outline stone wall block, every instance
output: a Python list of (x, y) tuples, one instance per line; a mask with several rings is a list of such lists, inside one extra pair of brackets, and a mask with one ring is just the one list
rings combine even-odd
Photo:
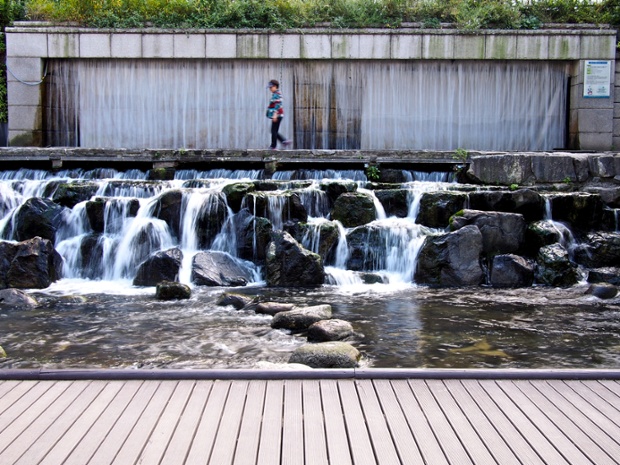
[(593, 177), (610, 178), (614, 177), (617, 173), (616, 174), (615, 161), (615, 157), (612, 155), (603, 155), (599, 156), (589, 157), (589, 164), (590, 172)]
[(579, 144), (578, 148), (584, 150), (596, 150), (607, 151), (612, 149), (612, 135), (611, 131), (603, 133), (597, 132), (581, 132), (579, 135)]
[(20, 105), (14, 105), (9, 107), (9, 116), (10, 126), (12, 130), (19, 130), (28, 131), (41, 129), (41, 107), (33, 105), (32, 106)]
[(206, 39), (204, 34), (173, 34), (174, 50), (174, 58), (204, 58), (206, 55)]
[(331, 37), (326, 35), (318, 34), (304, 34), (301, 39), (300, 54), (302, 59), (325, 59), (332, 58)]
[(580, 37), (577, 35), (550, 35), (549, 40), (549, 49), (548, 58), (552, 60), (572, 60), (581, 58), (581, 46)]
[(206, 58), (237, 58), (237, 38), (236, 34), (208, 34), (206, 37)]
[(142, 38), (140, 34), (111, 34), (111, 52), (113, 57), (118, 58), (138, 58), (142, 57)]
[(7, 33), (6, 38), (7, 55), (17, 57), (47, 57), (48, 51), (47, 34), (39, 33), (23, 33), (19, 34)]
[(142, 37), (142, 53), (144, 58), (172, 58), (174, 55), (174, 42), (172, 34), (144, 34)]
[(273, 59), (296, 59), (300, 58), (300, 41), (301, 39), (299, 34), (274, 34), (269, 36), (269, 57)]
[(422, 56), (422, 35), (406, 35), (394, 35), (391, 39), (391, 57), (394, 59), (420, 59)]
[(259, 34), (237, 35), (237, 58), (269, 58), (269, 45), (268, 36)]
[(548, 59), (549, 53), (549, 36), (545, 35), (519, 35), (517, 38), (517, 59), (536, 60), (544, 60)]
[(359, 35), (359, 50), (360, 54), (359, 57), (363, 59), (380, 59), (382, 60), (389, 59), (391, 55), (390, 50), (390, 36), (381, 34), (374, 35)]
[(615, 35), (609, 35), (605, 36), (581, 36), (581, 59), (608, 59), (615, 56), (615, 43), (616, 45)]
[(422, 47), (422, 58), (427, 59), (453, 59), (454, 57), (455, 40), (454, 35), (444, 34), (429, 34), (423, 36)]
[[(8, 68), (7, 79), (8, 82), (15, 82), (19, 80), (29, 82), (40, 82), (44, 72), (43, 61), (39, 58), (20, 58), (10, 57), (5, 61)], [(18, 102), (13, 102), (17, 104)]]
[(50, 34), (48, 37), (48, 56), (51, 58), (72, 58), (80, 55), (79, 50), (79, 42), (80, 44), (79, 34), (70, 33), (68, 34)]
[(484, 35), (467, 35), (459, 37), (454, 49), (454, 59), (484, 59), (485, 53), (485, 48), (486, 40)]
[(7, 90), (10, 97), (11, 104), (18, 105), (39, 105), (41, 101), (41, 94), (39, 86), (31, 86), (23, 84), (14, 80), (7, 83)]
[(332, 55), (332, 59), (349, 59), (360, 58), (361, 54), (360, 49), (360, 38), (358, 35), (350, 34), (344, 34), (340, 35), (333, 35), (331, 41)]
[(607, 132), (612, 133), (613, 129), (613, 109), (579, 109), (579, 130), (582, 132)]
[(515, 59), (517, 56), (517, 38), (515, 35), (500, 34), (496, 35), (486, 35), (485, 54), (485, 59), (497, 59), (501, 60), (510, 59)]
[(111, 51), (111, 38), (110, 34), (100, 33), (82, 33), (80, 37), (79, 49), (81, 58), (109, 58), (112, 56)]

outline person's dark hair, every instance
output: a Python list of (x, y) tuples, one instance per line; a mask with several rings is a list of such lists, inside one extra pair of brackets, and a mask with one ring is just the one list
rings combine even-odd
[(269, 86), (277, 86), (275, 87), (279, 88), (279, 81), (274, 79), (273, 78), (270, 82), (269, 80)]

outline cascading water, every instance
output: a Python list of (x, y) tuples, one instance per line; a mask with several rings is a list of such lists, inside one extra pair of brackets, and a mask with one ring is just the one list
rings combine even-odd
[(565, 146), (568, 72), (565, 63), (449, 61), (356, 61), (194, 60), (114, 60), (49, 60), (50, 77), (47, 84), (46, 145), (60, 146), (140, 148), (144, 147), (208, 149), (230, 148), (245, 149), (266, 148), (268, 143), (268, 121), (263, 114), (270, 94), (265, 88), (268, 79), (279, 78), (283, 92), (285, 117), (281, 131), (294, 139), (296, 149), (327, 149), (454, 150), (461, 147), (471, 150), (546, 150)]

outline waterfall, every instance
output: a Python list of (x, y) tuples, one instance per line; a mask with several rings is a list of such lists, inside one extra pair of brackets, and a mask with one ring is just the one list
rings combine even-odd
[(53, 59), (47, 64), (51, 77), (46, 83), (45, 144), (53, 146), (214, 149), (229, 148), (258, 149), (267, 147), (269, 140), (269, 122), (264, 115), (269, 95), (265, 87), (270, 78), (279, 77), (284, 98), (285, 116), (281, 132), (294, 139), (296, 149), (431, 150), (517, 150), (540, 151), (565, 146), (568, 72), (566, 63), (515, 61), (488, 62), (474, 61), (400, 61), (352, 60), (348, 61), (206, 60), (59, 60)]
[(559, 238), (559, 242), (568, 252), (570, 257), (572, 258), (573, 253), (578, 244), (572, 232), (568, 226), (561, 222), (553, 220), (551, 198), (551, 196), (544, 196), (545, 208), (545, 216), (544, 220), (549, 224), (557, 231)]

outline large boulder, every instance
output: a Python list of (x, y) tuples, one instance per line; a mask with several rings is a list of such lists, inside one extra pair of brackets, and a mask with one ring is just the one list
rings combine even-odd
[(225, 292), (220, 295), (216, 301), (216, 305), (221, 306), (231, 306), (238, 310), (240, 310), (251, 306), (255, 306), (258, 304), (256, 296), (254, 297), (242, 294), (231, 293)]
[(3, 306), (13, 308), (33, 308), (39, 305), (37, 300), (20, 290), (16, 289), (2, 289), (0, 292), (0, 306)]
[(329, 342), (314, 343), (306, 344), (296, 349), (289, 359), (289, 363), (294, 363), (301, 364), (315, 368), (353, 368), (357, 367), (361, 356), (360, 352), (349, 343), (338, 341), (327, 341)]
[(18, 241), (23, 241), (38, 237), (55, 242), (57, 230), (64, 224), (64, 213), (65, 209), (52, 201), (48, 199), (34, 197), (27, 200), (18, 208), (13, 217), (12, 221), (12, 225), (14, 232), (14, 238)]
[(242, 204), (242, 208), (247, 208), (250, 213), (258, 217), (268, 218), (275, 224), (290, 222), (306, 222), (308, 218), (308, 213), (301, 200), (298, 193), (292, 192), (283, 192), (268, 193), (262, 192), (251, 192), (246, 195)]
[(374, 270), (376, 264), (381, 260), (381, 255), (385, 249), (385, 243), (384, 230), (374, 224), (357, 227), (347, 233), (347, 238), (348, 256), (346, 266), (347, 269), (355, 271)]
[(268, 286), (294, 287), (299, 286), (318, 286), (324, 283), (325, 275), (323, 263), (320, 256), (303, 248), (289, 233), (282, 231), (275, 231), (271, 233), (272, 240), (268, 248), (266, 262), (266, 281)]
[(326, 319), (314, 323), (308, 328), (307, 335), (309, 342), (319, 342), (343, 340), (353, 337), (356, 335), (350, 322), (338, 319)]
[(569, 223), (573, 228), (585, 231), (596, 229), (600, 229), (602, 223), (603, 211), (603, 204), (600, 195), (581, 192), (576, 193), (556, 194), (552, 195), (549, 199), (551, 206), (551, 214), (553, 220)]
[(382, 205), (387, 216), (394, 216), (402, 218), (407, 217), (409, 212), (409, 208), (408, 191), (404, 189), (387, 189), (383, 190), (376, 190), (375, 195)]
[[(91, 228), (95, 233), (112, 232), (117, 232), (122, 226), (122, 219), (128, 217), (135, 217), (140, 207), (139, 200), (134, 198), (110, 199), (97, 197), (92, 200), (86, 202), (85, 206), (86, 214)], [(106, 232), (106, 221), (111, 222), (107, 226)]]
[(316, 306), (295, 308), (289, 311), (285, 311), (277, 313), (274, 316), (271, 323), (271, 327), (275, 329), (287, 329), (293, 331), (303, 331), (308, 329), (312, 324), (322, 320), (330, 319), (332, 316), (332, 309), (330, 305), (325, 304)]
[(595, 232), (587, 234), (574, 251), (575, 256), (574, 258), (576, 262), (590, 268), (597, 268), (615, 266), (620, 266), (620, 233), (616, 232)]
[(163, 281), (172, 282), (178, 279), (179, 270), (180, 270), (183, 258), (181, 250), (177, 248), (173, 248), (167, 250), (158, 252), (139, 265), (136, 275), (133, 281), (133, 286), (154, 286)]
[(479, 229), (482, 235), (483, 245), (483, 252), (488, 255), (512, 253), (519, 251), (524, 243), (526, 224), (523, 215), (511, 213), (493, 212), (488, 212), (466, 209), (451, 218), (451, 226), (452, 230), (457, 230), (468, 225), (474, 225)]
[(419, 210), (416, 220), (418, 224), (434, 228), (445, 228), (449, 225), (449, 221), (452, 216), (463, 209), (467, 203), (467, 194), (463, 193), (443, 191), (437, 192), (428, 192), (421, 195)]
[(39, 237), (35, 238), (15, 244), (4, 242), (0, 243), (0, 288), (9, 288), (27, 289), (36, 288), (41, 289), (47, 287), (62, 277), (62, 258), (54, 248), (51, 241)]
[(210, 251), (206, 252), (199, 252), (194, 256), (192, 264), (191, 281), (197, 285), (216, 286), (244, 286), (253, 279), (253, 274), (250, 268), (240, 261), (223, 252), (215, 251)]
[(328, 198), (332, 205), (340, 195), (349, 192), (353, 192), (357, 191), (358, 185), (356, 182), (352, 181), (337, 180), (335, 181), (324, 182), (320, 184), (320, 188), (327, 194)]
[(532, 256), (535, 256), (540, 248), (549, 245), (556, 243), (560, 243), (564, 237), (564, 233), (569, 231), (562, 224), (548, 220), (543, 220), (531, 223), (527, 225), (525, 236), (525, 244), (524, 248), (527, 253)]
[(165, 222), (174, 236), (179, 239), (181, 234), (180, 229), (181, 214), (183, 206), (183, 194), (181, 190), (175, 190), (177, 189), (164, 192), (155, 202), (152, 212), (152, 216)]
[(247, 194), (256, 190), (255, 184), (250, 182), (238, 182), (229, 184), (223, 187), (222, 191), (226, 197), (228, 205), (234, 212), (238, 212), (241, 208), (242, 202), (244, 198)]
[(318, 246), (318, 253), (321, 257), (324, 263), (328, 262), (332, 259), (336, 252), (340, 238), (340, 230), (336, 222), (330, 221), (325, 221), (317, 224), (301, 224), (295, 237), (299, 242), (303, 244), (308, 248), (314, 249), (314, 246)]
[(97, 193), (99, 186), (93, 182), (77, 182), (75, 183), (62, 183), (58, 185), (51, 199), (56, 203), (67, 208), (72, 208), (79, 203), (88, 200)]
[(156, 285), (156, 298), (159, 300), (183, 300), (191, 298), (191, 291), (190, 287), (184, 284), (178, 282), (166, 281), (162, 281)]
[(332, 219), (340, 221), (344, 226), (349, 228), (363, 225), (375, 220), (377, 216), (376, 210), (373, 199), (369, 194), (359, 192), (343, 193), (336, 200), (331, 215)]
[(528, 287), (532, 285), (534, 278), (535, 267), (534, 263), (528, 260), (523, 257), (511, 254), (497, 255), (492, 260), (490, 271), (490, 284), (494, 287), (513, 288), (524, 287)]
[(476, 226), (470, 225), (450, 233), (426, 237), (419, 253), (414, 278), (415, 283), (438, 287), (452, 287), (478, 285), (483, 282), (484, 274), (480, 262), (482, 251), (482, 234)]
[[(183, 231), (184, 234), (196, 235), (198, 249), (207, 249), (211, 247), (216, 237), (221, 231), (224, 224), (228, 216), (228, 208), (226, 204), (225, 198), (222, 193), (212, 193), (204, 197), (203, 202), (195, 213), (196, 216), (193, 221), (193, 231)], [(188, 211), (185, 211), (186, 216)]]
[(291, 303), (269, 302), (260, 302), (256, 307), (256, 313), (260, 314), (275, 315), (278, 313), (293, 310), (295, 306)]
[(616, 286), (620, 286), (620, 267), (602, 267), (602, 268), (589, 269), (587, 281), (591, 283), (606, 283), (611, 284)]
[(234, 216), (234, 220), (237, 242), (237, 253), (240, 258), (257, 262), (261, 262), (265, 261), (267, 248), (271, 240), (272, 224), (268, 219), (252, 215), (247, 209), (243, 209)]
[(541, 248), (538, 253), (536, 260), (537, 266), (535, 275), (536, 281), (542, 284), (558, 287), (569, 287), (577, 283), (579, 279), (578, 269), (576, 265), (570, 261), (568, 252), (561, 244), (553, 244)]
[(526, 221), (530, 222), (540, 220), (545, 217), (545, 207), (543, 199), (539, 193), (531, 189), (517, 189), (519, 190), (509, 191), (504, 190), (498, 191), (476, 191), (469, 193), (469, 208), (473, 210), (504, 212), (522, 214)]

